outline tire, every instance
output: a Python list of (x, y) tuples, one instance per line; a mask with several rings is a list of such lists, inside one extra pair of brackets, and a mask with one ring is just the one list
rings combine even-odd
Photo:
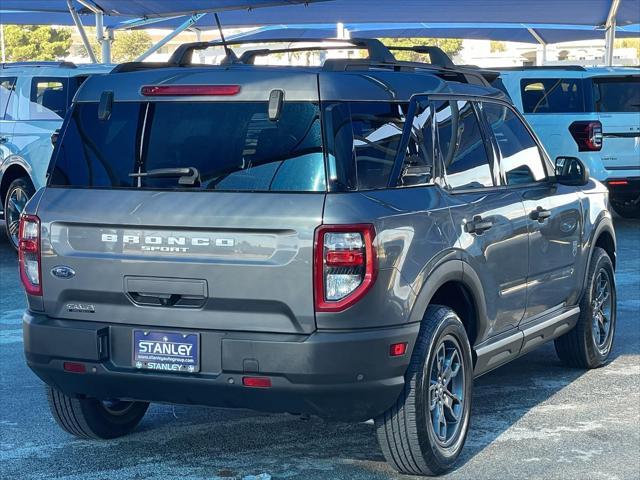
[(640, 204), (634, 204), (630, 202), (623, 202), (612, 199), (611, 201), (611, 205), (615, 212), (620, 216), (624, 218), (632, 219), (636, 219), (640, 218)]
[[(567, 365), (572, 367), (590, 369), (601, 367), (606, 363), (612, 348), (616, 324), (616, 295), (614, 271), (612, 262), (606, 251), (599, 247), (595, 247), (592, 256), (589, 268), (587, 284), (580, 303), (580, 314), (577, 324), (572, 330), (555, 340), (555, 347), (558, 357)], [(608, 296), (603, 301), (602, 286), (603, 275), (608, 282)]]
[[(401, 473), (415, 475), (438, 475), (452, 468), (464, 445), (469, 427), (473, 373), (471, 349), (463, 324), (454, 311), (447, 307), (434, 305), (427, 308), (405, 378), (405, 385), (402, 393), (391, 408), (375, 419), (376, 432), (381, 449), (388, 463)], [(433, 384), (432, 379), (437, 377), (438, 358), (442, 350), (442, 345), (446, 346), (444, 366), (454, 364), (452, 352), (456, 350), (461, 370), (444, 384), (463, 401), (457, 404), (457, 422), (451, 422), (451, 431), (445, 430), (444, 437), (439, 437), (433, 423), (440, 424), (434, 420), (440, 411), (451, 414), (446, 400), (442, 407), (438, 399), (449, 398), (454, 410), (456, 403), (447, 395), (439, 396), (438, 383)]]
[(47, 396), (52, 415), (60, 427), (67, 432), (82, 439), (111, 439), (123, 436), (131, 432), (138, 424), (144, 416), (149, 404), (145, 402), (116, 402), (109, 405), (98, 400), (89, 398), (79, 399), (67, 396), (55, 389), (47, 386)]
[(6, 196), (3, 200), (3, 204), (6, 232), (10, 244), (17, 252), (18, 246), (18, 234), (19, 218), (26, 204), (36, 191), (28, 177), (21, 177), (12, 181), (9, 186)]

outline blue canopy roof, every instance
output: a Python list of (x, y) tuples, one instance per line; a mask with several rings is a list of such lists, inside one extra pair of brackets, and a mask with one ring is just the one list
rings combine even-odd
[[(221, 18), (225, 26), (253, 26), (286, 24), (350, 23), (377, 23), (381, 22), (400, 23), (423, 22), (499, 23), (568, 24), (574, 25), (603, 26), (606, 22), (613, 0), (509, 0), (321, 0), (85, 0), (110, 16), (141, 17), (167, 16), (200, 12), (223, 11)], [(66, 0), (2, 0), (1, 4), (4, 11), (67, 12)], [(619, 26), (640, 23), (640, 0), (621, 0), (616, 19)], [(88, 13), (87, 8), (73, 0), (78, 11)], [(45, 13), (39, 23), (51, 24)]]

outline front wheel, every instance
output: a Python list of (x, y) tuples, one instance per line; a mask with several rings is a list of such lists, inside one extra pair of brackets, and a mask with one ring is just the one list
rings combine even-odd
[(589, 268), (587, 285), (580, 304), (580, 315), (576, 326), (569, 332), (555, 340), (555, 348), (559, 357), (566, 365), (581, 368), (596, 368), (605, 364), (608, 358), (612, 348), (616, 324), (616, 295), (614, 271), (612, 262), (606, 251), (599, 247), (595, 247), (592, 256)]
[(52, 415), (61, 428), (74, 436), (85, 439), (110, 439), (120, 437), (129, 433), (136, 427), (143, 417), (149, 405), (145, 402), (123, 401), (102, 401), (90, 398), (84, 398), (80, 399), (67, 396), (52, 387), (46, 387), (49, 405)]
[(29, 179), (25, 177), (14, 179), (10, 184), (3, 204), (6, 230), (7, 236), (12, 247), (16, 250), (18, 249), (18, 241), (20, 217), (28, 201), (34, 194), (35, 190)]
[(469, 426), (473, 372), (471, 349), (464, 326), (454, 311), (444, 306), (430, 306), (427, 310), (405, 378), (405, 387), (395, 404), (375, 420), (377, 435), (381, 449), (388, 463), (401, 473), (417, 475), (438, 475), (452, 468), (464, 445)]

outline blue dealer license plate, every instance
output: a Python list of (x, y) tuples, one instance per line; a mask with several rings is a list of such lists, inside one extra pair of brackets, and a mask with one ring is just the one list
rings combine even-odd
[(133, 330), (133, 367), (140, 369), (146, 369), (180, 373), (193, 373), (200, 371), (199, 356), (199, 334), (195, 333), (167, 332), (140, 330)]

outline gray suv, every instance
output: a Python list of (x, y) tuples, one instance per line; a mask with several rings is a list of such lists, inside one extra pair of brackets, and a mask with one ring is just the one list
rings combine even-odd
[(469, 427), (473, 379), (553, 339), (563, 362), (582, 369), (602, 366), (611, 352), (616, 320), (615, 266), (616, 244), (605, 186), (592, 179), (579, 159), (565, 157), (552, 164), (533, 132), (512, 105), (477, 72), (455, 66), (437, 49), (415, 49), (430, 56), (431, 63), (400, 62), (377, 40), (351, 40), (351, 47), (366, 50), (367, 59), (328, 59), (319, 67), (256, 66), (257, 57), (289, 49), (248, 50), (238, 58), (230, 48), (223, 66), (193, 65), (190, 54), (208, 43), (185, 44), (167, 64), (123, 64), (107, 75), (91, 77), (80, 89), (63, 126), (49, 168), (48, 183), (27, 205), (20, 229), (20, 270), (29, 305), (24, 317), (24, 347), (28, 365), (46, 383), (52, 414), (63, 429), (81, 438), (115, 438), (134, 430), (152, 401), (310, 414), (348, 421), (374, 420), (383, 455), (399, 472), (436, 475), (452, 467), (463, 446)]

